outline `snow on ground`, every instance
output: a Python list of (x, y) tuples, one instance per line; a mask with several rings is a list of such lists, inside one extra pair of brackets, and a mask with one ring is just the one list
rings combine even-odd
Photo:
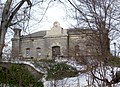
[(74, 60), (70, 60), (62, 58), (63, 59), (56, 59), (55, 61), (59, 63), (66, 63), (66, 64), (71, 66), (77, 70), (79, 71), (82, 70), (83, 70), (87, 67), (83, 65), (83, 66), (79, 64), (76, 64), (78, 63)]
[(62, 80), (54, 81), (56, 82), (52, 81), (48, 81), (44, 82), (44, 87), (54, 87), (53, 83), (54, 85), (55, 83), (56, 87), (82, 87), (86, 86), (87, 83), (85, 77), (86, 79), (86, 77), (82, 75), (83, 76), (69, 78), (66, 78)]
[[(44, 80), (44, 87), (54, 87), (53, 84), (56, 83), (57, 84), (56, 87), (88, 87), (87, 85), (87, 81), (88, 77), (87, 75), (89, 74), (83, 74), (85, 75), (82, 74), (77, 77), (65, 78), (62, 80), (53, 81), (52, 79), (52, 81), (48, 81)], [(76, 63), (75, 61), (69, 60), (63, 59), (65, 60), (56, 60), (56, 62), (63, 62), (77, 69), (77, 70), (81, 70), (87, 68), (84, 66), (82, 66)], [(25, 64), (29, 65), (35, 69), (35, 70), (39, 72), (43, 72), (44, 73), (40, 68), (35, 67), (32, 61), (21, 61), (15, 60), (17, 61), (3, 61), (6, 62), (17, 63), (21, 64)], [(112, 68), (108, 66), (107, 70), (107, 74), (106, 79), (107, 77), (110, 81), (112, 79), (110, 78), (111, 70)], [(120, 68), (114, 67), (113, 70), (116, 71), (120, 71)], [(120, 84), (116, 84), (118, 85), (115, 85), (115, 87), (120, 87)], [(97, 73), (95, 74), (98, 76), (99, 76)], [(89, 86), (89, 87), (93, 87), (94, 86)], [(98, 68), (99, 70), (99, 67)]]
[(30, 61), (22, 61), (18, 60), (20, 61), (17, 60), (15, 61), (2, 61), (4, 62), (15, 63), (20, 64), (24, 64), (28, 65), (32, 67), (37, 71), (41, 73), (45, 73), (45, 71), (44, 71), (40, 68), (35, 67), (33, 63)]

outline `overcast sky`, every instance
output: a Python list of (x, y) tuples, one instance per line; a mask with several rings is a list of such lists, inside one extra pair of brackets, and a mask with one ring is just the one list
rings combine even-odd
[[(66, 15), (64, 11), (65, 10), (61, 8), (61, 9), (58, 7), (52, 7), (48, 9), (45, 15), (46, 15), (41, 23), (37, 24), (32, 27), (32, 30), (36, 29), (34, 30), (36, 31), (40, 29), (37, 29), (39, 25), (41, 31), (42, 30), (46, 30), (50, 29), (53, 25), (54, 21), (58, 21), (60, 23), (61, 27), (65, 28), (69, 28), (68, 27), (67, 21), (65, 21), (66, 19)], [(38, 16), (39, 16), (40, 15), (35, 15)], [(38, 17), (38, 18), (39, 18), (40, 17)]]
[[(31, 32), (35, 32), (41, 30), (46, 30), (50, 29), (53, 25), (54, 21), (58, 21), (60, 23), (61, 27), (65, 28), (65, 29), (69, 27), (68, 19), (67, 21), (66, 18), (66, 14), (65, 10), (66, 10), (63, 5), (64, 4), (61, 4), (56, 1), (52, 1), (52, 4), (51, 2), (50, 6), (46, 12), (46, 13), (42, 21), (43, 22), (38, 23), (38, 22), (41, 18), (42, 17), (41, 13), (43, 12), (44, 13), (43, 9), (41, 9), (41, 11), (35, 6), (32, 7), (32, 10), (34, 10), (34, 13), (31, 13), (32, 16), (36, 18), (35, 19), (39, 20), (38, 21), (34, 20), (33, 22), (33, 19), (31, 23), (30, 21), (30, 25), (29, 28)], [(49, 1), (46, 1), (42, 4), (40, 4), (44, 6), (45, 9), (48, 5), (48, 2), (52, 0), (47, 0)], [(6, 0), (0, 0), (0, 2), (4, 3)], [(16, 1), (18, 0), (14, 0), (14, 2), (19, 3), (17, 2), (21, 0)], [(33, 2), (38, 1), (36, 0), (30, 0)]]
[[(50, 6), (46, 12), (46, 13), (42, 21), (42, 22), (37, 24), (37, 22), (33, 23), (34, 25), (31, 26), (31, 33), (33, 30), (33, 32), (41, 30), (46, 30), (50, 29), (53, 25), (54, 22), (57, 21), (60, 23), (61, 27), (63, 27), (65, 29), (70, 27), (70, 25), (68, 21), (71, 21), (67, 19), (66, 13), (66, 9), (65, 9), (63, 4), (54, 3), (50, 5), (53, 5), (51, 6)], [(36, 16), (36, 18), (42, 18), (40, 17), (42, 16), (38, 15), (37, 11), (35, 14), (34, 12), (34, 16)], [(36, 10), (35, 6), (33, 9)], [(39, 30), (38, 28), (39, 25)], [(47, 5), (46, 6), (47, 8)]]

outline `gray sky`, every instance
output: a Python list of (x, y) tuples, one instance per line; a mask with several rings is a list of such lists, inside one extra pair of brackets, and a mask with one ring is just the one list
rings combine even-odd
[[(53, 25), (54, 21), (58, 21), (60, 23), (61, 27), (66, 28), (64, 29), (69, 28), (69, 24), (67, 19), (66, 18), (66, 14), (65, 9), (62, 3), (61, 5), (59, 2), (59, 5), (56, 1), (52, 1), (52, 2), (54, 2), (50, 4), (50, 6), (46, 12), (46, 13), (42, 21), (43, 22), (38, 23), (39, 19), (40, 20), (42, 16), (41, 14), (45, 12), (44, 11), (43, 9), (41, 10), (39, 9), (35, 6), (32, 7), (32, 11), (33, 9), (34, 11), (35, 12), (30, 14), (36, 19), (34, 21), (32, 18), (32, 21), (30, 21), (29, 31), (31, 32), (35, 32), (41, 30), (46, 30), (50, 29)], [(47, 6), (49, 1), (51, 1), (51, 0), (49, 0), (47, 2), (46, 0), (43, 4), (45, 9)], [(1, 2), (2, 1), (3, 4), (6, 0), (1, 0), (0, 1)], [(34, 2), (37, 1), (39, 0), (37, 0), (30, 0)], [(21, 0), (16, 1), (16, 0), (13, 1), (16, 2), (20, 1)]]
[[(68, 20), (67, 16), (66, 15), (66, 10), (63, 4), (57, 3), (58, 2), (54, 2), (50, 4), (50, 6), (46, 12), (46, 13), (42, 21), (43, 22), (41, 22), (37, 24), (37, 22), (36, 21), (32, 21), (35, 23), (31, 23), (35, 25), (30, 26), (31, 32), (33, 32), (41, 30), (46, 30), (50, 29), (53, 25), (54, 21), (58, 21), (60, 23), (61, 27), (63, 27), (65, 29), (70, 27), (70, 23), (68, 21), (72, 21), (70, 19)], [(37, 18), (36, 19), (40, 20), (41, 16), (40, 14), (39, 16), (40, 12), (40, 10), (41, 9), (36, 10), (35, 6), (34, 8), (31, 8), (35, 10), (37, 11), (32, 15), (35, 15), (33, 16)], [(45, 4), (47, 8), (47, 4), (45, 2)], [(39, 10), (39, 12), (37, 12), (38, 10)], [(42, 12), (44, 12), (43, 10)]]

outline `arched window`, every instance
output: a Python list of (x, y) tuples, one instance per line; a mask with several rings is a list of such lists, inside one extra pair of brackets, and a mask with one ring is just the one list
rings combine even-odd
[(30, 57), (30, 48), (26, 48), (26, 57)]
[(76, 57), (80, 56), (80, 52), (79, 45), (75, 45), (75, 55)]
[(80, 51), (79, 46), (80, 45), (75, 45), (75, 51), (79, 52)]
[(38, 47), (36, 49), (36, 54), (37, 58), (40, 58), (41, 56), (41, 49), (42, 48)]

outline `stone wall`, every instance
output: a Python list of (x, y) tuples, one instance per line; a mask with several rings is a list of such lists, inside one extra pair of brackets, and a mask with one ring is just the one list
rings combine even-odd
[[(53, 55), (57, 55), (55, 51), (59, 51), (58, 56), (71, 57), (80, 56), (93, 55), (97, 54), (94, 52), (98, 52), (100, 49), (99, 44), (95, 40), (96, 36), (93, 36), (95, 31), (93, 31), (89, 29), (63, 29), (58, 22), (54, 22), (53, 27), (52, 26), (51, 30), (44, 31), (40, 31), (29, 35), (24, 36), (20, 36), (20, 32), (19, 30), (15, 31), (17, 30), (14, 31), (15, 33), (13, 40), (12, 39), (13, 45), (13, 49), (17, 49), (16, 54), (18, 51), (18, 55), (20, 52), (21, 54), (23, 57), (23, 58), (27, 58), (44, 59), (52, 59), (53, 57)], [(29, 53), (29, 57), (28, 55)]]

